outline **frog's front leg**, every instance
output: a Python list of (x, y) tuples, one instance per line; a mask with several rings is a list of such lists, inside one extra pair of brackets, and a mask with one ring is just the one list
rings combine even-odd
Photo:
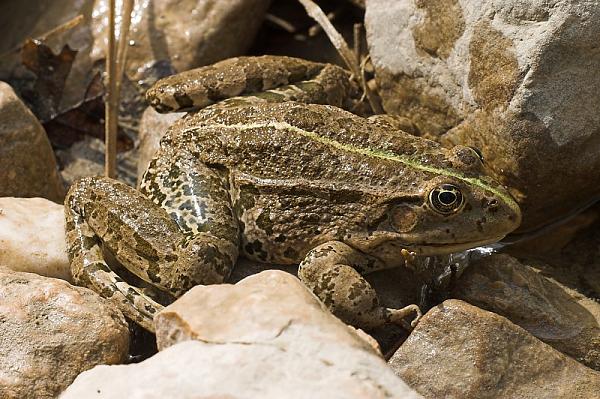
[(150, 198), (122, 183), (107, 178), (85, 178), (73, 185), (66, 199), (66, 204), (69, 256), (76, 281), (93, 289), (116, 302), (125, 315), (152, 331), (152, 321), (154, 314), (163, 307), (144, 294), (142, 290), (127, 283), (114, 272), (104, 258), (102, 249), (109, 251), (124, 267), (143, 280), (177, 297), (196, 284), (210, 284), (222, 282), (228, 277), (238, 255), (238, 229), (232, 215), (229, 194), (220, 175), (186, 155), (173, 160), (173, 166), (153, 164), (155, 173), (148, 189), (151, 194)]
[(401, 324), (407, 316), (412, 314), (416, 315), (411, 324), (413, 327), (421, 316), (421, 312), (417, 305), (410, 305), (400, 309), (391, 309), (380, 306), (378, 298), (374, 288), (360, 275), (387, 268), (380, 260), (359, 251), (339, 241), (331, 241), (318, 246), (309, 252), (299, 266), (299, 276), (303, 283), (317, 295), (332, 312), (344, 322), (368, 330), (389, 323)]

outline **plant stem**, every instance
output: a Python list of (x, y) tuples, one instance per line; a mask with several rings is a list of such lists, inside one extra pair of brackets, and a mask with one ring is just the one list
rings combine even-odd
[(116, 178), (116, 150), (118, 122), (118, 105), (116, 55), (115, 20), (116, 16), (116, 0), (109, 0), (108, 37), (108, 45), (106, 59), (106, 70), (108, 82), (108, 89), (105, 106), (105, 177)]

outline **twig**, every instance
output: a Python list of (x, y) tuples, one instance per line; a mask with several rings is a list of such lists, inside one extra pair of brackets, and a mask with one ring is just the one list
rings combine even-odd
[(336, 49), (345, 63), (359, 83), (368, 100), (373, 111), (378, 114), (383, 112), (381, 107), (371, 92), (365, 80), (360, 68), (357, 58), (340, 33), (336, 30), (320, 7), (311, 0), (298, 0), (305, 8), (309, 16), (313, 18), (323, 29), (332, 44)]
[(116, 13), (116, 0), (110, 0), (109, 5), (109, 21), (108, 36), (109, 34), (107, 57), (106, 62), (107, 66), (108, 84), (108, 90), (105, 111), (105, 176), (113, 178), (116, 177), (116, 162), (118, 123), (119, 102), (121, 83), (125, 66), (126, 55), (128, 46), (128, 34), (130, 29), (131, 17), (134, 5), (134, 0), (124, 0), (121, 12), (121, 20), (119, 36), (118, 42), (115, 37), (116, 29), (115, 23)]
[(269, 13), (268, 12), (265, 16), (265, 20), (286, 31), (287, 32), (292, 34), (297, 32), (297, 28), (289, 22), (286, 20), (273, 14)]
[(357, 60), (360, 60), (361, 54), (361, 34), (362, 24), (356, 22), (353, 26), (353, 48), (355, 56)]
[(118, 106), (116, 53), (115, 23), (116, 13), (116, 0), (109, 0), (108, 35), (108, 45), (106, 57), (106, 69), (108, 81), (108, 90), (106, 98), (105, 111), (105, 177), (116, 178), (116, 150), (118, 122)]
[(121, 16), (121, 23), (120, 27), (118, 48), (117, 55), (117, 93), (120, 95), (121, 84), (125, 67), (125, 63), (128, 45), (128, 40), (131, 22), (131, 18), (134, 5), (134, 0), (123, 0), (123, 6)]

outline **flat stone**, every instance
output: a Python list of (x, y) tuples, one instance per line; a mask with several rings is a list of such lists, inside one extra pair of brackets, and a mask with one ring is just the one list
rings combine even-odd
[(446, 145), (461, 144), (480, 148), (488, 167), (510, 190), (522, 206), (523, 220), (521, 231), (531, 230), (567, 215), (600, 195), (600, 120), (597, 110), (600, 106), (600, 52), (597, 47), (597, 39), (600, 35), (600, 8), (596, 2), (572, 0), (499, 1), (493, 0), (368, 0), (365, 21), (369, 47), (385, 112), (410, 118), (425, 136), (436, 138)]
[(502, 316), (483, 310), (459, 300), (448, 300), (429, 311), (421, 320), (407, 340), (391, 358), (389, 364), (406, 383), (426, 398), (520, 398), (524, 399), (553, 398), (594, 398), (600, 391), (600, 373), (584, 366), (534, 337)]
[(122, 314), (94, 292), (85, 288), (75, 287), (64, 281), (0, 268), (0, 378), (0, 398), (54, 398), (72, 382), (78, 374), (99, 364), (114, 364), (124, 362), (127, 358), (129, 342), (128, 326)]
[(8, 84), (0, 81), (0, 197), (10, 196), (23, 197), (42, 197), (59, 203), (64, 196), (64, 189), (58, 173), (55, 157), (43, 127), (32, 113), (23, 103)]
[(172, 397), (176, 391), (178, 397), (215, 398), (419, 398), (392, 371), (374, 348), (358, 334), (329, 313), (313, 294), (302, 285), (297, 278), (280, 271), (266, 271), (246, 278), (235, 285), (196, 286), (156, 316), (157, 343), (162, 352), (139, 364), (123, 366), (100, 366), (80, 375), (62, 398), (81, 398), (100, 393), (107, 398), (134, 397), (155, 398)]
[(0, 201), (0, 265), (16, 271), (30, 272), (45, 276), (58, 278), (71, 281), (70, 267), (66, 250), (65, 224), (64, 207), (44, 198), (24, 198), (2, 197)]
[(483, 258), (473, 263), (460, 278), (453, 292), (453, 296), (482, 308), (502, 315), (549, 345), (594, 369), (600, 370), (600, 304), (590, 300), (559, 283), (543, 276), (535, 269), (508, 255), (498, 254)]

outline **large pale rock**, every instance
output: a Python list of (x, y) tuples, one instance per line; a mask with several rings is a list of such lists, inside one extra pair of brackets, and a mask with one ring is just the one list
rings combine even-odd
[(197, 286), (156, 316), (157, 342), (162, 351), (140, 364), (125, 366), (100, 366), (82, 374), (65, 393), (63, 398), (78, 398), (91, 396), (100, 391), (105, 398), (135, 397), (154, 398), (173, 397), (188, 398), (420, 398), (397, 378), (374, 349), (354, 331), (326, 311), (324, 307), (295, 277), (280, 271), (265, 271), (232, 285)]
[(147, 107), (141, 117), (139, 129), (139, 155), (137, 169), (137, 180), (139, 185), (141, 178), (146, 170), (150, 161), (159, 147), (160, 141), (169, 127), (182, 117), (186, 113), (174, 113), (160, 114), (151, 107)]
[[(133, 13), (132, 24), (129, 38), (132, 45), (129, 47), (126, 74), (133, 78), (139, 78), (139, 72), (144, 70), (150, 61), (166, 60), (170, 61), (175, 70), (180, 72), (202, 65), (207, 65), (223, 59), (242, 54), (251, 45), (255, 35), (262, 22), (271, 0), (163, 0), (145, 3), (138, 1)], [(108, 0), (96, 0), (94, 6), (96, 13), (92, 28), (96, 39), (93, 52), (97, 54), (105, 54)]]
[(0, 199), (0, 265), (16, 271), (30, 272), (45, 276), (58, 278), (71, 281), (70, 267), (66, 250), (65, 224), (64, 207), (42, 198), (19, 198), (5, 197)]
[[(103, 89), (98, 84), (106, 53), (109, 0), (57, 0), (46, 2), (35, 0), (25, 0), (18, 2), (0, 2), (0, 25), (6, 34), (0, 37), (0, 52), (2, 59), (0, 66), (0, 80), (10, 81), (39, 119), (45, 122), (80, 105), (82, 101), (97, 96)], [(252, 43), (271, 0), (167, 0), (153, 1), (135, 1), (128, 44), (127, 59), (121, 95), (121, 126), (135, 127), (145, 107), (143, 92), (159, 78), (244, 53)], [(58, 56), (54, 58), (41, 51), (41, 70), (36, 70), (36, 49), (25, 63), (21, 50), (23, 43), (30, 38), (37, 39)], [(121, 20), (120, 10), (123, 2), (117, 3), (117, 28)], [(46, 67), (47, 57), (51, 59), (51, 67)]]
[(600, 127), (600, 73), (600, 52), (597, 43), (600, 32), (600, 4), (596, 1), (562, 0), (506, 0), (368, 0), (366, 14), (367, 38), (386, 112), (409, 117), (426, 135), (439, 136), (442, 142), (449, 145), (459, 143), (480, 148), (489, 167), (512, 191), (524, 210), (522, 232), (559, 218), (600, 195)]
[(65, 281), (0, 268), (0, 398), (54, 398), (71, 383), (79, 373), (99, 364), (112, 364), (124, 362), (127, 358), (129, 339), (128, 326), (123, 316), (105, 300), (88, 289), (72, 286)]
[(582, 365), (535, 338), (526, 331), (501, 316), (478, 308), (458, 300), (448, 300), (429, 311), (423, 318), (406, 341), (389, 361), (396, 373), (413, 388), (427, 398), (458, 398), (462, 399), (507, 398), (533, 399), (542, 398), (586, 399), (596, 397), (600, 391), (600, 373)]
[(523, 264), (509, 255), (492, 255), (474, 262), (461, 277), (453, 292), (453, 296), (490, 311), (500, 314), (520, 326), (539, 339), (588, 366), (600, 371), (600, 305), (578, 294), (566, 287), (539, 274), (535, 269)]
[(12, 88), (4, 82), (0, 82), (0, 196), (35, 197), (41, 197), (56, 201), (62, 201), (64, 194), (64, 188), (58, 174), (55, 158), (44, 129), (35, 117), (16, 95)]

